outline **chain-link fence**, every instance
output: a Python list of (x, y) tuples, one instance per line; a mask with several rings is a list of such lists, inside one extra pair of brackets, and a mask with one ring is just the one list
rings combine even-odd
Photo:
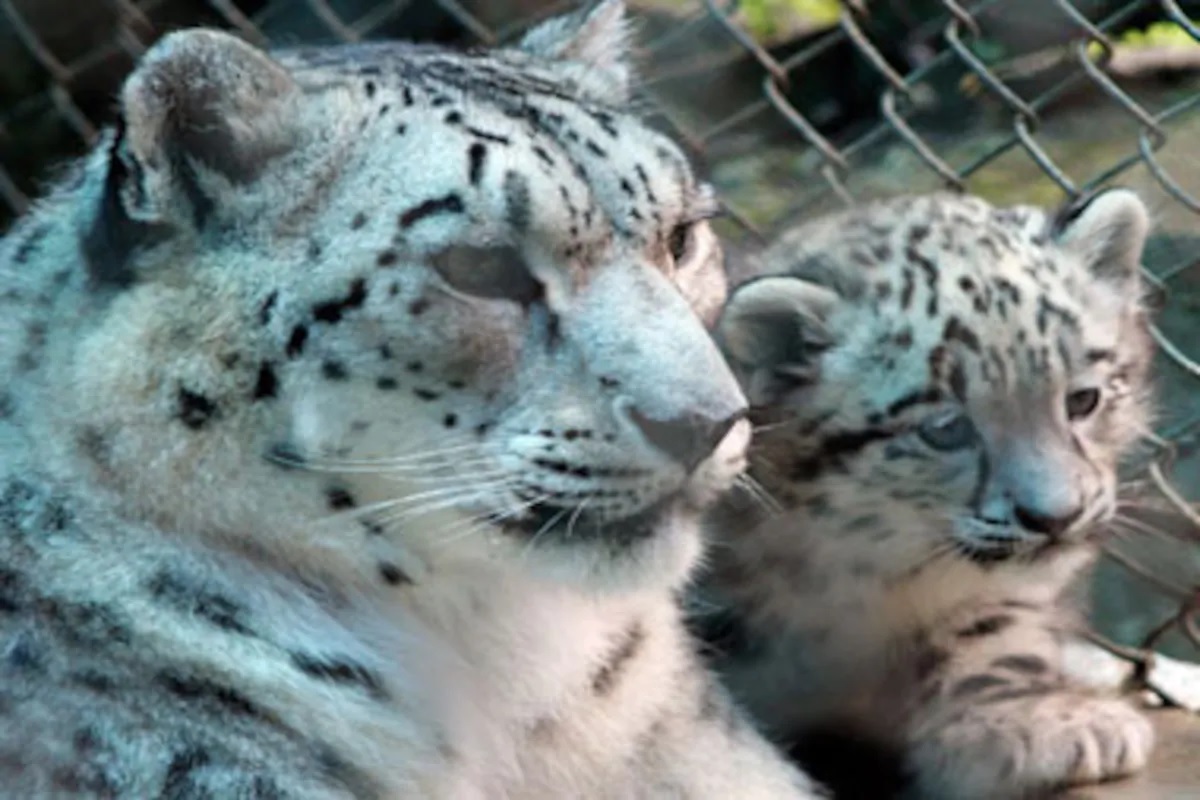
[[(769, 145), (760, 170), (751, 170), (746, 206), (755, 206), (766, 186), (781, 183), (790, 202), (776, 202), (776, 209), (734, 208), (739, 225), (757, 236), (760, 218), (770, 227), (834, 207), (915, 188), (952, 187), (1001, 201), (1058, 203), (1111, 183), (1132, 183), (1152, 202), (1161, 229), (1148, 248), (1144, 265), (1161, 309), (1154, 333), (1160, 347), (1162, 422), (1141, 466), (1128, 482), (1132, 499), (1116, 525), (1134, 538), (1118, 537), (1105, 549), (1109, 559), (1096, 587), (1098, 642), (1146, 667), (1154, 647), (1194, 660), (1200, 659), (1200, 516), (1191, 500), (1200, 488), (1195, 447), (1200, 428), (1200, 298), (1200, 155), (1190, 148), (1200, 129), (1200, 29), (1175, 0), (1112, 3), (1063, 0), (995, 0), (968, 5), (942, 0), (930, 14), (910, 9), (909, 25), (878, 23), (874, 3), (848, 1), (834, 26), (797, 48), (768, 48), (739, 19), (736, 4), (704, 0), (705, 10), (760, 69), (758, 96), (690, 134), (689, 143), (703, 152), (741, 160), (738, 145), (724, 151), (721, 140), (783, 121), (792, 137), (807, 146), (802, 158), (789, 161)], [(853, 69), (825, 79), (813, 69), (836, 69), (847, 62), (829, 57), (839, 51), (862, 63), (876, 80), (864, 82), (874, 106), (871, 122), (855, 131), (852, 119), (839, 126), (803, 86), (824, 93), (856, 78)], [(741, 147), (762, 146), (751, 136)]]
[[(1113, 180), (1136, 185), (1154, 205), (1160, 228), (1146, 256), (1147, 271), (1162, 300), (1157, 335), (1162, 352), (1162, 417), (1153, 454), (1131, 482), (1146, 488), (1118, 524), (1130, 535), (1110, 548), (1111, 564), (1096, 593), (1101, 630), (1127, 646), (1166, 649), (1189, 658), (1200, 656), (1200, 517), (1187, 499), (1200, 485), (1200, 313), (1200, 156), (1186, 151), (1200, 129), (1200, 30), (1175, 0), (993, 0), (970, 4), (946, 0), (845, 1), (840, 13), (795, 11), (824, 4), (761, 0), (632, 0), (641, 25), (643, 90), (652, 108), (709, 168), (732, 213), (725, 232), (734, 248), (786, 219), (881, 195), (952, 185), (998, 201), (1056, 203)], [(260, 45), (398, 38), (477, 44), (502, 43), (532, 21), (565, 10), (571, 3), (539, 0), (142, 0), (0, 0), (0, 231), (25, 208), (57, 163), (84, 150), (109, 117), (115, 90), (134, 62), (156, 38), (174, 27), (203, 24), (225, 27)], [(792, 18), (762, 24), (767, 5)]]

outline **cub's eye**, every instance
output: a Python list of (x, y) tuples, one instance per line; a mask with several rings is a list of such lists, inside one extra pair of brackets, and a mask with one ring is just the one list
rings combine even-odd
[(542, 298), (543, 286), (530, 272), (520, 252), (515, 248), (507, 246), (479, 247), (462, 245), (449, 247), (435, 254), (430, 261), (431, 266), (449, 286), (459, 292), (479, 298), (508, 300), (523, 305), (528, 305)]
[(971, 420), (964, 414), (957, 412), (949, 412), (930, 417), (918, 425), (917, 430), (918, 435), (927, 445), (936, 450), (949, 452), (962, 449), (971, 445), (976, 440), (977, 432)]
[(1068, 394), (1065, 401), (1067, 415), (1070, 420), (1079, 420), (1089, 417), (1098, 407), (1101, 397), (1100, 389), (1088, 388), (1075, 391)]
[(682, 223), (675, 226), (670, 233), (667, 240), (668, 249), (676, 264), (681, 264), (690, 253), (693, 245), (695, 223)]

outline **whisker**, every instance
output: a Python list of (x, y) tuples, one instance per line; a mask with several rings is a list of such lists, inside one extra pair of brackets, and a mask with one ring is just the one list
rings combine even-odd
[[(437, 532), (439, 537), (435, 547), (439, 549), (444, 549), (473, 535), (483, 535), (489, 527), (502, 520), (518, 515), (522, 511), (550, 497), (547, 493), (506, 509), (502, 509), (482, 515), (472, 516), (462, 522), (445, 526)], [(444, 535), (452, 532), (455, 535)]]
[(763, 510), (773, 517), (784, 513), (785, 509), (770, 493), (761, 483), (746, 473), (742, 473), (735, 480), (735, 484), (746, 493)]
[(931, 564), (948, 557), (958, 551), (958, 543), (951, 541), (939, 542), (924, 558), (917, 561), (916, 566), (909, 569), (923, 570)]
[(574, 528), (590, 498), (585, 498), (575, 509), (567, 524), (567, 527), (564, 538), (570, 540), (573, 535)]
[(1119, 525), (1113, 525), (1107, 528), (1106, 532), (1115, 540), (1128, 543), (1136, 541), (1136, 536), (1141, 535), (1136, 532)]
[(1141, 520), (1116, 513), (1111, 521), (1114, 527), (1122, 527), (1128, 532), (1153, 535), (1161, 539), (1174, 543), (1178, 543), (1183, 538)]
[(511, 487), (511, 483), (508, 479), (466, 484), (407, 496), (393, 501), (389, 509), (384, 509), (385, 513), (376, 517), (376, 521), (398, 519), (409, 519), (478, 499), (485, 493), (495, 491), (503, 491)]
[(427, 476), (430, 471), (440, 468), (445, 469), (461, 469), (484, 466), (496, 466), (493, 459), (481, 456), (473, 459), (458, 459), (450, 463), (436, 463), (391, 465), (382, 462), (373, 465), (334, 463), (328, 464), (321, 462), (298, 463), (294, 468), (314, 472), (342, 474), (371, 474), (385, 476), (390, 475), (405, 476), (410, 475)]
[[(479, 489), (504, 489), (507, 481), (493, 480), (487, 481), (463, 483), (434, 490), (387, 499), (336, 512), (321, 519), (323, 523), (338, 522), (344, 519), (358, 519), (374, 517), (371, 521), (377, 524), (384, 524), (392, 518), (407, 518), (419, 516), (430, 511), (452, 506), (465, 499), (474, 499)], [(443, 495), (448, 496), (444, 503), (429, 504), (427, 508), (422, 508), (420, 504), (412, 508), (406, 507), (415, 500), (435, 499)], [(398, 512), (394, 514), (383, 513), (392, 511)]]
[(543, 495), (538, 497), (520, 499), (516, 502), (483, 514), (479, 518), (486, 521), (497, 521), (517, 516), (525, 510), (540, 502), (547, 496)]
[(460, 453), (467, 450), (479, 450), (479, 444), (472, 442), (416, 453), (411, 453), (400, 456), (375, 458), (342, 458), (330, 456), (318, 456), (308, 457), (300, 455), (294, 458), (270, 452), (265, 456), (268, 460), (294, 467), (302, 467), (306, 464), (317, 464), (335, 467), (399, 465), (420, 462)]
[[(478, 518), (472, 518), (460, 523), (443, 527), (438, 533), (439, 537), (434, 546), (435, 550), (442, 550), (476, 535), (483, 535), (489, 527)], [(455, 535), (443, 536), (442, 534), (451, 532)]]
[(354, 464), (396, 464), (422, 461), (447, 455), (452, 455), (469, 450), (479, 450), (479, 445), (474, 442), (465, 442), (458, 444), (412, 453), (393, 456), (365, 458), (320, 457), (318, 460), (341, 463)]
[(563, 507), (560, 511), (544, 523), (535, 533), (530, 539), (521, 552), (521, 559), (526, 560), (529, 554), (534, 548), (539, 538), (554, 527), (565, 515), (571, 511), (570, 507)]
[(372, 521), (387, 528), (400, 523), (463, 505), (466, 501), (479, 500), (483, 492), (500, 491), (511, 486), (508, 481), (490, 484), (483, 484), (466, 487), (459, 487), (455, 493), (448, 493), (440, 498), (425, 498), (434, 502), (421, 502), (415, 505), (396, 508), (388, 513), (380, 515)]
[(753, 425), (751, 429), (752, 434), (756, 435), (761, 433), (765, 433), (787, 426), (792, 420), (781, 420), (776, 422)]
[(484, 480), (465, 482), (460, 480), (457, 484), (410, 494), (338, 511), (325, 517), (325, 520), (335, 521), (347, 518), (357, 519), (391, 509), (402, 508), (415, 501), (421, 501), (428, 498), (436, 498), (459, 493), (464, 495), (481, 487), (492, 487), (508, 482), (495, 480), (488, 481)]
[(926, 569), (931, 565), (940, 560), (955, 553), (958, 549), (958, 542), (949, 541), (936, 544), (933, 549), (922, 555), (904, 570), (906, 574), (913, 575)]
[(1171, 581), (1163, 578), (1120, 551), (1108, 545), (1101, 545), (1102, 552), (1109, 558), (1146, 582), (1157, 587), (1161, 591), (1178, 600), (1186, 600), (1194, 594), (1190, 588), (1178, 585)]

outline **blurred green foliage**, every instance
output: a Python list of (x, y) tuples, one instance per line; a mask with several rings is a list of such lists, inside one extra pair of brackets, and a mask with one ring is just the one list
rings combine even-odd
[(810, 33), (831, 27), (836, 24), (843, 8), (840, 0), (742, 0), (739, 6), (741, 16), (747, 29), (759, 40), (774, 41), (782, 37), (790, 37), (799, 33)]

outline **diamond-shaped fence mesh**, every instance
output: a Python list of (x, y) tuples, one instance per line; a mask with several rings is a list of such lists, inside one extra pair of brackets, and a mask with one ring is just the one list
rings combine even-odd
[[(1158, 648), (1192, 659), (1200, 658), (1200, 517), (1191, 501), (1200, 488), (1200, 159), (1188, 146), (1200, 139), (1200, 27), (1188, 16), (1200, 8), (1173, 0), (987, 0), (971, 3), (948, 0), (846, 0), (842, 3), (794, 0), (630, 0), (638, 23), (645, 106), (688, 146), (710, 172), (732, 213), (724, 231), (735, 252), (785, 221), (878, 196), (950, 186), (1001, 202), (1057, 203), (1113, 181), (1136, 187), (1153, 206), (1159, 228), (1144, 259), (1147, 275), (1158, 290), (1161, 398), (1158, 434), (1143, 465), (1129, 480), (1144, 489), (1119, 518), (1124, 535), (1114, 540), (1094, 593), (1099, 631), (1126, 648)], [(397, 38), (479, 45), (508, 41), (526, 25), (573, 5), (541, 0), (63, 0), (0, 0), (0, 231), (25, 209), (60, 162), (85, 150), (110, 115), (116, 88), (141, 53), (166, 31), (183, 26), (218, 25), (262, 46)]]

